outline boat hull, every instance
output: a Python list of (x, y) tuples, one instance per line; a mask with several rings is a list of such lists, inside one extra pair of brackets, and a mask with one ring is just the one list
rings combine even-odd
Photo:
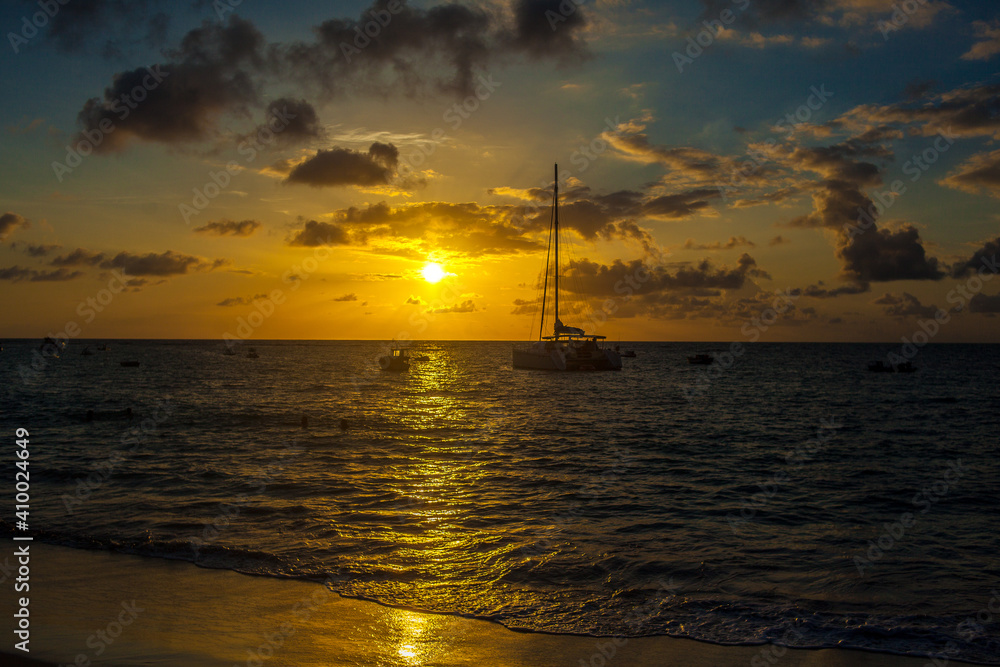
[(613, 350), (602, 349), (578, 350), (570, 346), (552, 346), (544, 344), (538, 344), (526, 349), (517, 349), (513, 350), (512, 366), (517, 369), (560, 371), (595, 371), (618, 370), (622, 368), (621, 356)]

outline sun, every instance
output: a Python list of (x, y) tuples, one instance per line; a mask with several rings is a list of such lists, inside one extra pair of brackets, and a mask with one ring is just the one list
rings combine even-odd
[(432, 262), (428, 262), (424, 266), (421, 271), (423, 278), (430, 283), (436, 283), (442, 280), (447, 274), (440, 264)]

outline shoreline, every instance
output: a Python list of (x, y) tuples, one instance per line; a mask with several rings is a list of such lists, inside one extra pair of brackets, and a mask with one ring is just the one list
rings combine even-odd
[[(496, 622), (448, 614), (424, 613), (340, 595), (315, 582), (258, 576), (198, 567), (194, 563), (50, 545), (38, 542), (31, 546), (31, 653), (18, 655), (11, 645), (0, 648), (5, 663), (13, 667), (108, 662), (125, 667), (154, 664), (199, 666), (314, 666), (374, 664), (407, 666), (428, 664), (459, 667), (486, 664), (519, 667), (531, 665), (579, 666), (683, 664), (698, 667), (778, 663), (788, 667), (845, 667), (852, 666), (924, 667), (929, 659), (850, 649), (792, 649), (774, 645), (726, 646), (670, 637), (615, 638), (510, 630)], [(4, 595), (5, 612), (13, 614), (14, 594)]]

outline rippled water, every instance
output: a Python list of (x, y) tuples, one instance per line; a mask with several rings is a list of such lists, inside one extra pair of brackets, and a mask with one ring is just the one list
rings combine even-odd
[[(510, 627), (570, 633), (683, 636), (720, 643), (773, 641), (798, 646), (842, 646), (1000, 663), (1000, 460), (997, 442), (999, 346), (930, 346), (919, 354), (913, 375), (868, 373), (865, 365), (892, 348), (872, 345), (755, 345), (725, 370), (688, 365), (686, 355), (725, 350), (724, 344), (638, 344), (622, 372), (563, 374), (511, 370), (510, 343), (421, 343), (415, 347), (431, 359), (398, 376), (377, 371), (382, 345), (374, 342), (260, 342), (260, 359), (224, 356), (217, 341), (115, 342), (109, 351), (81, 357), (79, 345), (44, 363), (27, 382), (18, 374), (37, 342), (7, 342), (0, 357), (4, 433), (22, 426), (32, 432), (33, 530), (44, 541), (192, 560), (207, 566), (265, 574), (326, 579), (341, 593), (424, 609), (489, 617)], [(139, 368), (121, 368), (122, 359), (141, 359)]]

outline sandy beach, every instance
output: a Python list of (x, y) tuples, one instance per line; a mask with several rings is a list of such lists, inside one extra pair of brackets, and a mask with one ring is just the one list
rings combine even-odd
[[(38, 543), (32, 545), (31, 617), (32, 627), (30, 661), (4, 646), (4, 665), (61, 664), (168, 665), (313, 666), (328, 665), (443, 666), (500, 665), (518, 666), (681, 665), (703, 666), (769, 664), (768, 656), (786, 666), (923, 666), (926, 660), (846, 650), (795, 650), (769, 646), (728, 647), (662, 637), (614, 639), (510, 631), (496, 623), (453, 616), (421, 613), (338, 596), (317, 583), (261, 577), (200, 568), (189, 563), (66, 548)], [(5, 615), (14, 601), (7, 595)]]

